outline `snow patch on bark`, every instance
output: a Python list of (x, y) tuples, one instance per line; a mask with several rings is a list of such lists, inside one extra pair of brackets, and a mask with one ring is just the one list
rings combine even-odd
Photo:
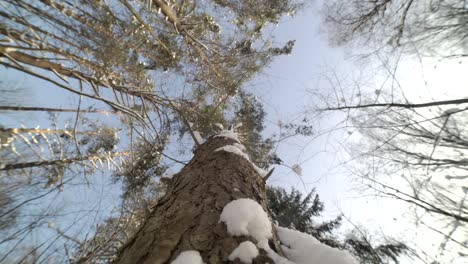
[(234, 140), (239, 143), (240, 143), (240, 140), (238, 138), (237, 133), (231, 130), (223, 130), (214, 137), (220, 137), (229, 138)]
[(246, 150), (245, 146), (239, 143), (236, 143), (232, 144), (232, 145), (237, 148), (243, 152), (247, 151)]
[(312, 236), (298, 231), (277, 226), (278, 236), (282, 245), (282, 249), (288, 258), (298, 264), (318, 263), (341, 264), (354, 264), (358, 262), (347, 252), (329, 246), (322, 243)]
[(253, 237), (258, 242), (272, 237), (272, 226), (267, 214), (258, 203), (251, 199), (246, 198), (242, 198), (230, 202), (224, 207), (220, 217), (220, 221), (226, 224), (229, 234), (236, 236), (247, 235)]
[(257, 257), (259, 254), (259, 252), (255, 245), (250, 241), (245, 241), (241, 243), (240, 243), (238, 247), (230, 254), (228, 258), (230, 261), (234, 261), (237, 257), (238, 258), (244, 263), (251, 264), (253, 259)]
[(215, 152), (222, 151), (229, 152), (240, 156), (249, 161), (251, 161), (250, 160), (247, 154), (243, 152), (238, 148), (232, 145), (227, 145), (216, 149)]
[(262, 178), (266, 176), (267, 174), (267, 172), (262, 169), (254, 164), (254, 163), (251, 162), (251, 164), (256, 171)]
[(194, 250), (187, 250), (189, 251), (184, 251), (179, 254), (175, 260), (170, 263), (172, 264), (204, 264), (204, 263), (198, 251)]
[(244, 154), (245, 148), (242, 144), (236, 143), (232, 145), (227, 145), (216, 149), (215, 152), (222, 151), (229, 152), (240, 156), (249, 161), (254, 169), (262, 178), (266, 176), (267, 172), (257, 166), (252, 162), (251, 162), (249, 157), (245, 152)]
[(204, 141), (199, 132), (197, 131), (193, 131), (193, 134), (195, 138), (199, 144), (202, 144)]

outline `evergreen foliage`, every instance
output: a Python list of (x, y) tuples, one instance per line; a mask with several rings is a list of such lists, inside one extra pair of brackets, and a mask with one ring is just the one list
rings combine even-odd
[(319, 217), (322, 213), (324, 209), (324, 205), (319, 196), (314, 189), (304, 197), (302, 193), (297, 190), (293, 189), (289, 192), (282, 188), (278, 187), (269, 187), (267, 190), (267, 196), (273, 219), (281, 226), (294, 229), (310, 234), (319, 239), (325, 238), (326, 234), (331, 234), (334, 230), (340, 226), (342, 218), (340, 216), (330, 221), (318, 224), (313, 221), (312, 217)]
[(398, 257), (404, 254), (408, 251), (408, 247), (404, 243), (400, 242), (388, 242), (385, 244), (378, 245), (377, 247), (373, 247), (369, 242), (364, 239), (360, 238), (360, 239), (355, 238), (353, 239), (346, 239), (344, 244), (346, 249), (350, 251), (359, 259), (361, 264), (366, 264), (383, 263), (383, 260), (386, 260), (386, 263), (390, 263), (391, 260), (394, 263), (399, 263)]
[(327, 222), (317, 223), (313, 220), (313, 217), (320, 217), (324, 209), (324, 205), (314, 188), (303, 198), (303, 194), (294, 188), (289, 192), (280, 187), (267, 187), (267, 193), (268, 205), (273, 219), (280, 226), (297, 230), (312, 235), (320, 241), (332, 247), (349, 250), (362, 264), (370, 264), (391, 263), (389, 262), (399, 263), (398, 257), (407, 253), (409, 249), (404, 243), (393, 241), (373, 247), (365, 237), (358, 237), (348, 238), (342, 241), (335, 237), (334, 233), (343, 221), (341, 215)]
[(259, 166), (265, 169), (274, 164), (279, 164), (280, 162), (279, 158), (273, 150), (274, 144), (271, 138), (264, 139), (261, 134), (264, 129), (264, 121), (266, 113), (265, 112), (262, 105), (254, 95), (243, 91), (240, 91), (237, 109), (235, 112), (234, 123), (242, 124), (238, 132), (241, 134), (242, 140), (252, 161)]

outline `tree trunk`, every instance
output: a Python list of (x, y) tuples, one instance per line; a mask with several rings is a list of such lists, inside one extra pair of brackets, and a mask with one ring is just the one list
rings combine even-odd
[[(119, 264), (148, 263), (155, 264), (170, 263), (182, 252), (188, 250), (198, 250), (205, 263), (240, 263), (238, 259), (233, 262), (228, 261), (229, 254), (242, 242), (249, 240), (254, 243), (258, 242), (248, 236), (235, 237), (228, 234), (225, 223), (220, 222), (220, 215), (225, 205), (234, 200), (241, 198), (250, 198), (262, 206), (266, 212), (266, 197), (264, 181), (254, 168), (250, 162), (243, 157), (234, 153), (215, 150), (226, 145), (237, 143), (234, 139), (222, 137), (212, 137), (197, 149), (191, 161), (178, 174), (174, 175), (165, 195), (160, 201), (142, 227), (122, 250), (115, 262)], [(252, 263), (274, 263), (267, 255), (264, 250), (259, 250), (260, 254), (254, 259)], [(278, 251), (279, 244), (275, 234), (269, 243), (273, 250)]]

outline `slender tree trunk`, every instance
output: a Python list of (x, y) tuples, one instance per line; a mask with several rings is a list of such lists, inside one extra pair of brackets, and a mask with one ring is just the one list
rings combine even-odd
[[(0, 132), (8, 134), (32, 133), (38, 134), (42, 133), (43, 134), (52, 134), (67, 135), (71, 137), (73, 136), (73, 130), (51, 129), (26, 128), (0, 128)], [(98, 135), (101, 133), (97, 131), (76, 131), (75, 134), (86, 135)]]
[[(168, 186), (167, 192), (158, 203), (142, 227), (136, 234), (122, 249), (115, 263), (121, 264), (146, 263), (157, 264), (170, 263), (182, 252), (188, 250), (198, 250), (204, 262), (209, 264), (222, 263), (239, 263), (238, 260), (231, 262), (227, 259), (234, 249), (243, 241), (250, 240), (254, 243), (257, 242), (251, 237), (234, 237), (227, 233), (226, 225), (220, 221), (220, 215), (225, 205), (234, 200), (242, 198), (250, 198), (260, 204), (266, 212), (266, 202), (265, 183), (249, 161), (239, 155), (229, 152), (215, 150), (226, 145), (236, 143), (233, 138), (213, 137), (199, 147), (196, 151), (192, 160), (178, 174), (174, 175)], [(253, 263), (274, 263), (263, 250), (259, 250), (260, 254), (254, 259)], [(275, 234), (269, 244), (276, 252), (279, 248)]]
[[(76, 109), (55, 108), (37, 107), (14, 106), (0, 106), (0, 111), (34, 111), (55, 112), (70, 112), (75, 113), (79, 111)], [(85, 113), (108, 114), (115, 114), (119, 115), (120, 113), (115, 111), (107, 110), (92, 110), (82, 109), (78, 112)]]
[(109, 162), (109, 159), (116, 157), (123, 156), (127, 156), (130, 154), (125, 151), (121, 152), (116, 152), (105, 154), (98, 154), (80, 157), (68, 158), (51, 160), (47, 160), (27, 162), (7, 164), (3, 164), (0, 160), (0, 171), (29, 168), (35, 167), (50, 166), (55, 166), (88, 161), (96, 163), (100, 161), (104, 161)]

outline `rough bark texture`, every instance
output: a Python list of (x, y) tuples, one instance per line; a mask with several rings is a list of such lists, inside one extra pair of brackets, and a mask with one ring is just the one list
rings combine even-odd
[[(231, 201), (241, 198), (249, 198), (255, 200), (266, 209), (265, 183), (249, 162), (240, 156), (233, 153), (223, 151), (215, 152), (216, 148), (235, 143), (233, 139), (218, 137), (210, 139), (197, 149), (193, 158), (179, 173), (174, 176), (165, 195), (154, 209), (151, 215), (132, 240), (124, 247), (115, 263), (123, 264), (144, 263), (156, 264), (169, 263), (175, 259), (183, 250), (195, 250), (199, 251), (205, 263), (241, 263), (237, 260), (233, 262), (228, 261), (228, 257), (235, 248), (243, 241), (249, 240), (256, 243), (252, 237), (234, 237), (228, 234), (225, 224), (219, 221), (220, 215), (225, 205)], [(266, 256), (264, 251), (260, 249), (260, 254), (252, 263), (275, 263)], [(270, 244), (274, 250), (279, 248), (275, 235)]]

